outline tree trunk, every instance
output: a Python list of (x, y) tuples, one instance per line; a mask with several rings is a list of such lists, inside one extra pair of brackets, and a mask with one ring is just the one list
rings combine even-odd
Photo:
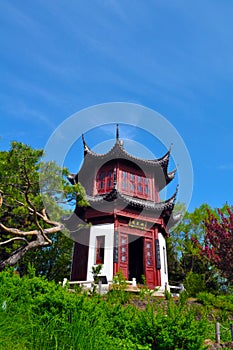
[(13, 252), (11, 256), (0, 263), (0, 271), (2, 271), (5, 267), (9, 266), (13, 266), (17, 264), (17, 263), (29, 250), (34, 249), (38, 247), (46, 246), (50, 245), (49, 242), (46, 241), (40, 242), (37, 240), (30, 242), (25, 246), (19, 248), (15, 251)]

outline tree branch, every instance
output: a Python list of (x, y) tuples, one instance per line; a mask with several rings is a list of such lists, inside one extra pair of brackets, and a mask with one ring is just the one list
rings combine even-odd
[(12, 238), (7, 240), (3, 242), (0, 242), (0, 246), (7, 244), (13, 241), (13, 242), (17, 240), (20, 240), (26, 242), (28, 244), (29, 243), (26, 238), (20, 237), (14, 237)]
[(37, 248), (38, 247), (51, 245), (49, 243), (45, 241), (41, 243), (42, 242), (35, 241), (29, 242), (26, 246), (22, 246), (12, 253), (12, 255), (0, 263), (0, 271), (2, 270), (7, 266), (14, 266), (29, 250)]
[(0, 228), (1, 228), (6, 232), (11, 235), (24, 236), (38, 236), (39, 231), (37, 230), (25, 231), (25, 232), (18, 229), (13, 228), (9, 228), (4, 225), (1, 222), (0, 224)]

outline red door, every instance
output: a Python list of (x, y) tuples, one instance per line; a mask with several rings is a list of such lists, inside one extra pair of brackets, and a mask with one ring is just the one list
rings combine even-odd
[(119, 270), (121, 270), (125, 278), (128, 280), (128, 236), (127, 234), (119, 233), (119, 244), (118, 248), (119, 252)]
[(153, 242), (152, 238), (144, 238), (144, 249), (143, 253), (144, 257), (144, 270), (147, 286), (150, 288), (155, 288), (155, 268), (154, 249)]

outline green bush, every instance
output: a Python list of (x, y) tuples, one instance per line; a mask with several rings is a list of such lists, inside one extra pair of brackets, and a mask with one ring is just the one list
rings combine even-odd
[(204, 279), (204, 275), (200, 274), (194, 273), (192, 271), (188, 273), (184, 281), (184, 286), (186, 291), (189, 296), (194, 297), (198, 294), (198, 293), (206, 290), (206, 287)]
[(165, 350), (184, 349), (188, 350), (201, 349), (205, 349), (202, 345), (207, 327), (207, 322), (205, 318), (198, 321), (195, 318), (195, 312), (184, 305), (182, 300), (177, 306), (172, 299), (170, 300), (165, 309), (160, 308), (155, 310), (153, 305), (148, 305), (146, 312), (142, 313), (138, 325), (138, 341), (143, 344), (148, 343), (153, 344), (153, 349), (158, 350), (167, 349)]
[(181, 308), (174, 305), (174, 303), (170, 303), (168, 307), (167, 313), (165, 316), (162, 312), (158, 315), (156, 331), (156, 345), (155, 349), (167, 349), (165, 350), (184, 349), (188, 350), (205, 349), (202, 345), (207, 326), (207, 323), (205, 319), (200, 320), (197, 322), (193, 311), (186, 308)]
[(122, 294), (126, 293), (117, 283), (117, 288), (111, 296), (102, 296), (95, 294), (90, 296), (80, 293), (70, 293), (68, 289), (42, 278), (31, 275), (20, 278), (11, 271), (0, 272), (0, 350), (77, 350), (85, 349), (89, 350), (122, 349), (131, 350), (190, 349), (203, 349), (202, 344), (205, 337), (206, 323), (205, 319), (197, 321), (193, 310), (186, 306), (186, 300), (182, 297), (179, 303), (175, 304), (172, 299), (163, 303), (158, 307), (158, 302), (145, 298), (147, 306), (145, 310), (137, 307), (131, 303), (123, 303)]
[(210, 293), (204, 292), (200, 292), (202, 293), (198, 293), (197, 297), (197, 301), (201, 302), (204, 305), (208, 306), (212, 306), (220, 309), (225, 310), (232, 312), (233, 310), (233, 295), (214, 295)]

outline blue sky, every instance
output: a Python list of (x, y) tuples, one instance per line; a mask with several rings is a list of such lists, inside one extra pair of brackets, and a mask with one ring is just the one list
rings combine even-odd
[[(135, 0), (99, 0), (79, 1), (75, 0), (21, 1), (12, 0), (0, 2), (0, 18), (1, 28), (0, 37), (1, 63), (0, 68), (1, 150), (8, 149), (11, 140), (21, 141), (35, 148), (44, 148), (50, 136), (59, 125), (71, 115), (89, 106), (109, 102), (124, 102), (140, 104), (159, 112), (175, 127), (183, 139), (189, 151), (193, 166), (194, 176), (193, 194), (189, 209), (192, 210), (203, 203), (208, 203), (214, 207), (221, 206), (226, 202), (233, 204), (232, 184), (233, 172), (233, 160), (232, 147), (233, 125), (232, 113), (233, 109), (233, 2), (229, 0), (216, 1), (158, 0), (145, 1)], [(74, 156), (73, 165), (78, 167), (81, 143), (77, 143), (77, 160)], [(88, 138), (91, 144), (95, 146), (95, 137), (90, 134)]]

